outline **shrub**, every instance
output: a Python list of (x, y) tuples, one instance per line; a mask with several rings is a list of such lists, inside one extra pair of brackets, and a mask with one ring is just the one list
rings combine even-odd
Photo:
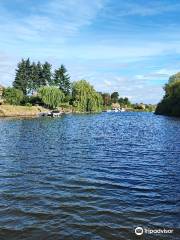
[(8, 103), (12, 105), (19, 105), (21, 102), (24, 96), (22, 91), (18, 89), (9, 87), (5, 89), (4, 89), (3, 93), (3, 97), (6, 103)]

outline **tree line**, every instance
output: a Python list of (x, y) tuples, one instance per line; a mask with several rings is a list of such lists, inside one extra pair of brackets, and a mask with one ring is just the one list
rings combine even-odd
[(133, 108), (139, 110), (150, 110), (149, 105), (144, 108), (142, 104), (132, 104), (127, 97), (120, 97), (118, 92), (116, 91), (111, 94), (108, 93), (98, 92), (95, 89), (90, 83), (85, 80), (81, 80), (72, 82), (69, 74), (67, 70), (64, 65), (60, 65), (60, 67), (52, 71), (52, 65), (47, 61), (43, 63), (39, 62), (31, 62), (29, 58), (27, 59), (23, 59), (19, 62), (15, 71), (15, 78), (13, 82), (13, 87), (5, 88), (3, 95), (5, 102), (15, 105), (42, 105), (51, 109), (57, 108), (63, 105), (67, 107), (72, 107), (75, 111), (84, 112), (95, 112), (110, 108), (117, 107)]
[(56, 86), (67, 96), (70, 92), (70, 77), (67, 73), (67, 71), (64, 65), (62, 65), (57, 69), (55, 69), (53, 73), (52, 70), (52, 66), (50, 63), (46, 62), (42, 64), (39, 62), (36, 63), (34, 62), (31, 63), (29, 58), (26, 60), (22, 59), (22, 61), (18, 63), (18, 66), (16, 70), (15, 79), (13, 83), (13, 87), (22, 91), (24, 95), (32, 94), (33, 95), (40, 87), (47, 86)]
[(52, 71), (52, 66), (50, 63), (46, 62), (42, 64), (41, 62), (31, 62), (29, 58), (27, 59), (23, 59), (18, 63), (12, 88), (10, 87), (5, 89), (3, 95), (6, 102), (15, 105), (29, 105), (29, 106), (37, 104), (39, 105), (43, 105), (51, 109), (54, 109), (60, 106), (64, 103), (67, 105), (72, 106), (76, 111), (85, 112), (94, 112), (102, 110), (103, 102), (102, 96), (85, 80), (75, 81), (77, 82), (71, 82), (70, 76), (67, 71), (64, 65), (62, 65), (58, 68)]
[(123, 97), (120, 97), (118, 92), (113, 92), (112, 94), (106, 93), (102, 93), (100, 92), (101, 95), (103, 99), (103, 106), (106, 107), (110, 106), (114, 103), (118, 103), (121, 107), (130, 107), (131, 105), (131, 104), (130, 100), (126, 97), (122, 98)]

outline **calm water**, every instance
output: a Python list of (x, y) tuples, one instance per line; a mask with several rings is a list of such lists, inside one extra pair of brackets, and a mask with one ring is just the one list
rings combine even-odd
[(48, 118), (34, 119), (0, 119), (0, 240), (15, 240), (30, 239), (34, 240), (79, 239), (111, 240), (145, 239), (134, 234), (134, 228), (138, 226), (155, 229), (160, 228), (171, 228), (175, 229), (175, 234), (153, 235), (145, 235), (146, 239), (178, 239), (178, 230), (180, 226), (179, 205), (178, 200), (180, 196), (180, 119), (157, 116), (150, 113), (103, 113), (98, 115), (70, 115), (55, 119)]

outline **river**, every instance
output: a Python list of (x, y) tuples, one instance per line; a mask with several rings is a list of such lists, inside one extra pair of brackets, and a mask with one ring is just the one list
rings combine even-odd
[[(178, 239), (180, 224), (179, 212), (180, 180), (180, 119), (161, 116), (157, 116), (151, 113), (126, 113), (114, 113), (67, 115), (60, 118), (14, 119), (0, 119), (0, 240), (42, 240), (46, 239), (50, 240), (77, 239), (113, 240), (144, 239), (167, 239)], [(134, 230), (138, 226), (151, 229), (174, 229), (174, 234), (147, 234), (140, 237), (135, 235)]]

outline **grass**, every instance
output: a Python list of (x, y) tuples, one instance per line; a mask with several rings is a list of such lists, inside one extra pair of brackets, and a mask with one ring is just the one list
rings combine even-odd
[(36, 116), (41, 112), (45, 112), (49, 111), (49, 110), (39, 106), (20, 106), (10, 105), (2, 104), (4, 105), (0, 105), (0, 117), (12, 117), (21, 116), (23, 117)]

